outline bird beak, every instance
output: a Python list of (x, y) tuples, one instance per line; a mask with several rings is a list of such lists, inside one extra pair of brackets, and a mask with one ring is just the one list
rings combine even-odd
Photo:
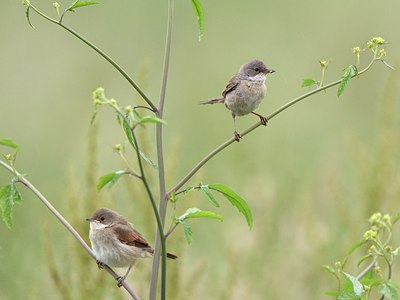
[(88, 217), (87, 219), (86, 217), (86, 221), (92, 222), (93, 220), (93, 218), (92, 217)]
[(266, 74), (273, 73), (276, 71), (272, 69), (266, 69)]

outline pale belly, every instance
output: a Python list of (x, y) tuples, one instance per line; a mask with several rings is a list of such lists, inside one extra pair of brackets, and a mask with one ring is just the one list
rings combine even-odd
[(248, 114), (257, 109), (263, 98), (265, 97), (266, 89), (264, 82), (249, 82), (247, 81), (239, 87), (225, 95), (225, 100), (224, 102), (226, 107), (233, 112), (236, 116), (240, 116)]

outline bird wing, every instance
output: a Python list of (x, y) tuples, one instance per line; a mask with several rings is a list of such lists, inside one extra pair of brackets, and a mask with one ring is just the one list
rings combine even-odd
[(225, 89), (222, 93), (222, 95), (225, 99), (226, 94), (232, 91), (237, 87), (239, 83), (239, 78), (238, 80), (237, 74), (230, 79)]
[(127, 245), (133, 246), (141, 248), (146, 248), (151, 249), (151, 248), (148, 243), (141, 234), (130, 226), (131, 225), (126, 224), (122, 225), (118, 224), (113, 226), (112, 227), (118, 238), (121, 242)]

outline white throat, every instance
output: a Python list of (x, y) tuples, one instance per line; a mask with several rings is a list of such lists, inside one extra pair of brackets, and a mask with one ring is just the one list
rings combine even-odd
[(265, 82), (266, 78), (266, 75), (262, 73), (258, 74), (254, 76), (253, 77), (249, 76), (249, 80), (254, 81), (261, 82)]

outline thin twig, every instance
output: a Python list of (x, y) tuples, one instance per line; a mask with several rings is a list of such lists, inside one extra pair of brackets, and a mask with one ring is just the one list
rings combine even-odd
[[(94, 253), (84, 240), (79, 234), (72, 226), (56, 209), (44, 196), (33, 184), (17, 171), (10, 166), (4, 162), (0, 160), (0, 165), (16, 176), (18, 179), (17, 181), (21, 183), (35, 194), (39, 199), (50, 211), (66, 228), (70, 232), (86, 251), (94, 260), (97, 260)], [(129, 294), (136, 300), (140, 300), (139, 297), (129, 285), (124, 282), (123, 281), (122, 285)], [(104, 264), (104, 269), (110, 274), (117, 280), (119, 277), (119, 275), (113, 271), (110, 267)]]

